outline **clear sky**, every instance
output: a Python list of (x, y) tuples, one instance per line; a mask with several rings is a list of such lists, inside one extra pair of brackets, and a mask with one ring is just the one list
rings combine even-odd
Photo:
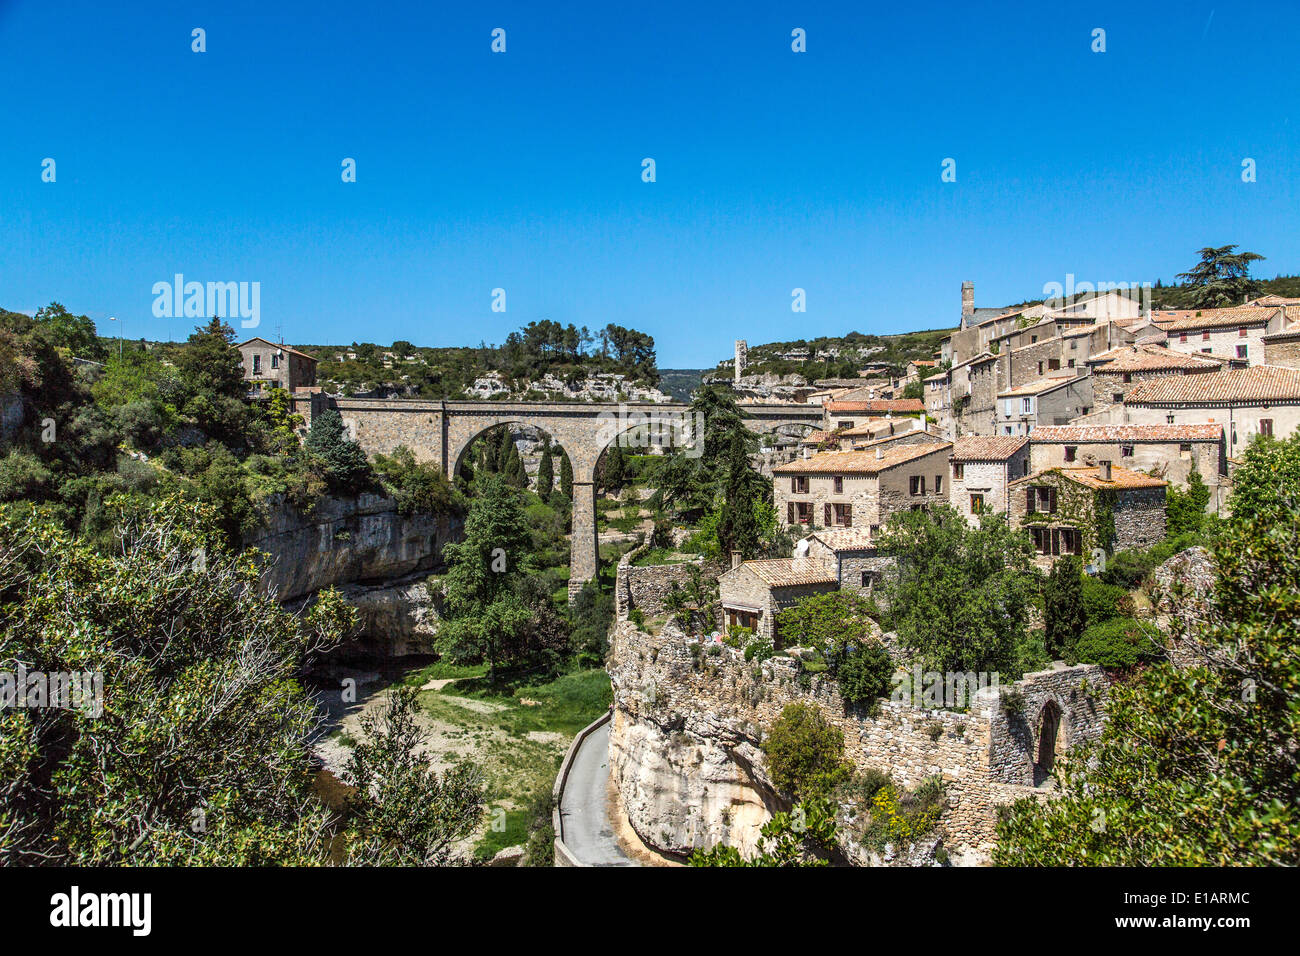
[[(260, 282), (261, 333), (297, 344), (407, 339), (422, 345), (478, 345), (538, 318), (598, 328), (611, 321), (655, 335), (661, 367), (706, 367), (729, 355), (733, 338), (762, 341), (955, 325), (962, 279), (973, 279), (979, 307), (1039, 296), (1046, 282), (1172, 280), (1204, 245), (1236, 243), (1268, 257), (1255, 274), (1300, 273), (1300, 56), (1300, 5), (1293, 2), (1047, 3), (633, 3), (243, 2), (65, 2), (0, 0), (0, 306), (28, 312), (55, 299), (114, 333), (108, 315), (124, 318), (128, 337), (183, 337), (195, 321), (153, 317), (153, 284), (183, 272), (187, 280)], [(807, 312), (791, 312), (791, 289), (806, 289)], [(491, 30), (506, 29), (506, 53), (491, 52)], [(343, 158), (356, 159), (357, 182), (341, 182)], [(792, 29), (806, 30), (807, 53), (792, 52)], [(191, 52), (193, 28), (206, 30), (206, 53)], [(492, 289), (506, 289), (506, 312), (492, 312)], [(642, 182), (643, 158), (655, 159), (657, 182)], [(1255, 159), (1257, 182), (1242, 182), (1243, 159)], [(944, 159), (956, 160), (956, 182), (940, 181)], [(1105, 53), (1092, 53), (1094, 28), (1105, 29)], [(55, 182), (42, 182), (43, 159), (55, 159)]]

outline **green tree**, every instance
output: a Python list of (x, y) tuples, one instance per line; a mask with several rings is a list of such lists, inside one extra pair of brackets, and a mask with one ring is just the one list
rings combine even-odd
[(515, 490), (500, 476), (480, 476), (479, 497), (474, 500), (465, 521), (463, 541), (445, 546), (443, 556), (449, 570), (443, 577), (448, 616), (438, 631), (439, 651), (457, 660), (480, 659), (487, 662), (492, 673), (504, 660), (504, 652), (528, 626), (532, 612), (514, 591), (530, 541), (527, 524)]
[(602, 487), (608, 491), (617, 491), (622, 487), (624, 479), (624, 458), (622, 450), (617, 439), (605, 450), (602, 473)]
[(205, 433), (232, 448), (246, 446), (249, 430), (250, 412), (239, 352), (234, 347), (234, 332), (231, 326), (214, 317), (207, 325), (198, 327), (176, 354), (175, 361), (180, 388), (181, 410)]
[(323, 473), (332, 490), (346, 494), (354, 494), (364, 489), (372, 480), (371, 469), (364, 452), (358, 443), (348, 438), (341, 416), (337, 410), (329, 409), (313, 417), (305, 443), (306, 450), (321, 462)]
[(830, 660), (838, 660), (849, 647), (865, 645), (875, 640), (870, 604), (859, 595), (849, 590), (838, 590), (825, 593), (801, 597), (792, 605), (778, 612), (776, 622), (778, 636), (785, 645), (813, 647)]
[(559, 489), (562, 496), (566, 501), (572, 501), (573, 495), (573, 474), (571, 462), (567, 454), (561, 451), (561, 459)]
[(481, 772), (471, 764), (457, 764), (440, 776), (430, 768), (427, 756), (422, 752), (423, 734), (417, 722), (416, 691), (412, 688), (400, 687), (390, 692), (384, 708), (361, 717), (362, 738), (351, 752), (347, 774), (356, 789), (348, 800), (350, 834), (347, 863), (353, 865), (441, 866), (453, 862), (455, 844), (472, 836), (483, 815), (484, 797)]
[(119, 497), (107, 503), (118, 519), (112, 555), (105, 555), (26, 505), (0, 507), (0, 659), (35, 672), (86, 675), (92, 692), (71, 707), (9, 708), (0, 713), (0, 863), (7, 865), (225, 865), (319, 864), (326, 861), (329, 815), (311, 789), (310, 740), (318, 725), (317, 709), (297, 678), (305, 661), (331, 647), (354, 626), (355, 613), (336, 592), (326, 591), (299, 617), (289, 613), (263, 592), (253, 556), (230, 553), (206, 506), (172, 497), (142, 505)]
[(1248, 275), (1251, 262), (1264, 260), (1263, 256), (1250, 252), (1235, 253), (1236, 244), (1219, 247), (1205, 247), (1198, 251), (1201, 261), (1189, 271), (1177, 276), (1191, 286), (1190, 297), (1192, 308), (1199, 309), (1219, 308), (1239, 305), (1260, 294), (1260, 283)]
[(62, 304), (55, 302), (36, 311), (35, 322), (47, 332), (51, 340), (57, 347), (65, 349), (73, 356), (102, 362), (107, 356), (107, 351), (98, 338), (95, 323), (85, 315), (76, 316), (69, 313)]
[(542, 498), (547, 500), (550, 496), (554, 485), (553, 456), (549, 438), (544, 443), (536, 479), (536, 493)]
[(838, 728), (830, 724), (815, 705), (807, 703), (794, 703), (786, 706), (772, 725), (763, 742), (773, 783), (782, 791), (799, 799), (827, 794), (850, 775), (844, 756), (843, 734)]
[(1046, 803), (1019, 801), (999, 828), (998, 863), (1006, 865), (1163, 866), (1295, 865), (1300, 862), (1300, 750), (1300, 660), (1294, 650), (1300, 640), (1300, 471), (1300, 435), (1284, 441), (1253, 442), (1234, 475), (1233, 514), (1210, 546), (1218, 576), (1207, 615), (1173, 617), (1181, 664), (1157, 663), (1111, 689), (1102, 737), (1058, 764), (1058, 797)]
[(1053, 566), (1044, 585), (1044, 615), (1046, 648), (1049, 655), (1061, 658), (1087, 626), (1087, 621), (1083, 598), (1083, 575), (1081, 558), (1070, 555), (1060, 557)]
[(757, 504), (771, 494), (765, 482), (762, 486), (753, 480), (755, 473), (751, 466), (746, 452), (744, 437), (734, 432), (728, 452), (720, 517), (716, 527), (720, 550), (724, 553), (739, 551), (743, 557), (753, 557), (760, 545), (755, 510)]
[(888, 617), (902, 644), (918, 653), (927, 669), (939, 671), (986, 671), (1018, 676), (1026, 665), (1028, 616), (1039, 588), (1039, 577), (1033, 565), (1031, 544), (1025, 531), (1011, 529), (1003, 516), (985, 516), (975, 528), (950, 507), (930, 511), (910, 511), (895, 515), (884, 531), (880, 545), (897, 560), (897, 574), (882, 584), (889, 604)]
[(1171, 484), (1167, 490), (1167, 534), (1172, 538), (1199, 532), (1205, 524), (1207, 506), (1210, 500), (1211, 492), (1197, 469), (1189, 473), (1187, 490), (1183, 491)]

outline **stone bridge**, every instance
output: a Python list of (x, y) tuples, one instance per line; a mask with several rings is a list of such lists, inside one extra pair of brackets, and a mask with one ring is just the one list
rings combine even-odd
[[(448, 476), (458, 475), (464, 454), (474, 439), (498, 425), (534, 426), (547, 434), (568, 455), (573, 471), (573, 492), (570, 596), (596, 575), (598, 557), (594, 484), (597, 465), (604, 450), (622, 433), (668, 421), (689, 421), (690, 405), (679, 403), (502, 402), (348, 398), (316, 394), (309, 403), (295, 401), (295, 410), (310, 419), (311, 414), (331, 407), (338, 410), (347, 428), (368, 454), (389, 454), (400, 445), (408, 446), (419, 460), (437, 462)], [(818, 406), (752, 404), (739, 406), (753, 431), (799, 436), (823, 426), (823, 410)]]

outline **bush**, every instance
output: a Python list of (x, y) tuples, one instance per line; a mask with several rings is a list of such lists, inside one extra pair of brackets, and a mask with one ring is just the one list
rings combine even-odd
[(1119, 587), (1127, 592), (1139, 587), (1161, 561), (1154, 549), (1140, 550), (1119, 551), (1109, 559), (1105, 570), (1101, 575), (1101, 579), (1104, 583)]
[(809, 704), (797, 703), (786, 706), (769, 731), (764, 743), (773, 782), (780, 789), (800, 799), (807, 796), (827, 793), (851, 776), (845, 759), (842, 731), (828, 723), (820, 710)]
[(839, 665), (836, 676), (843, 699), (849, 704), (867, 704), (887, 695), (895, 668), (892, 659), (882, 646), (873, 643), (853, 648), (848, 652)]
[(1128, 618), (1113, 618), (1088, 627), (1078, 639), (1073, 649), (1073, 655), (1078, 663), (1098, 664), (1104, 667), (1118, 669), (1131, 667), (1139, 663), (1156, 659), (1160, 654), (1160, 649), (1154, 642), (1147, 629), (1138, 621)]
[(1082, 590), (1083, 607), (1089, 624), (1097, 624), (1121, 615), (1121, 602), (1127, 598), (1128, 593), (1124, 588), (1114, 584), (1109, 584), (1097, 578), (1085, 577)]

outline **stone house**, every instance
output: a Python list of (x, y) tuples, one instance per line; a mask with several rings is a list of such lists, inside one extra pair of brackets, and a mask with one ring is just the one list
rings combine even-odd
[(1092, 411), (1092, 387), (1086, 376), (1079, 377), (1039, 379), (999, 392), (996, 412), (995, 435), (1028, 435), (1038, 424), (1063, 424)]
[(1136, 385), (1172, 376), (1212, 373), (1224, 369), (1224, 362), (1211, 356), (1186, 354), (1155, 344), (1132, 344), (1103, 352), (1085, 360), (1091, 373), (1093, 393), (1092, 404), (1094, 411), (1122, 403), (1130, 390)]
[(773, 467), (775, 507), (781, 527), (849, 527), (866, 529), (874, 534), (893, 514), (947, 503), (947, 459), (951, 446), (948, 442), (911, 444), (889, 441), (861, 451), (829, 451)]
[(1209, 374), (1166, 378), (1137, 386), (1130, 391), (1121, 409), (1117, 409), (1118, 424), (1220, 424), (1225, 430), (1225, 453), (1228, 460), (1238, 457), (1257, 434), (1287, 439), (1300, 425), (1300, 369), (1260, 365)]
[(1029, 440), (1023, 436), (970, 436), (957, 439), (953, 444), (950, 460), (949, 503), (973, 525), (978, 524), (980, 514), (1008, 514), (1007, 490), (1009, 483), (1029, 473)]
[(255, 393), (274, 387), (282, 388), (290, 392), (315, 385), (317, 361), (314, 357), (285, 345), (272, 343), (260, 337), (254, 337), (234, 347), (240, 352), (244, 379)]
[[(1264, 354), (1264, 364), (1272, 366), (1295, 368), (1300, 368), (1300, 321), (1280, 331), (1263, 336)], [(1295, 312), (1300, 313), (1300, 308), (1296, 308)]]
[(839, 579), (831, 564), (804, 555), (787, 558), (740, 561), (733, 555), (733, 567), (718, 577), (719, 599), (722, 610), (724, 632), (730, 634), (738, 627), (748, 628), (760, 638), (777, 641), (776, 616), (780, 611), (795, 604), (803, 597), (838, 590)]
[(872, 542), (872, 536), (867, 529), (851, 528), (837, 528), (815, 530), (797, 544), (796, 555), (807, 557), (825, 564), (834, 572), (840, 589), (853, 591), (868, 597), (872, 596), (885, 573), (895, 566), (895, 561), (880, 551)]
[(924, 403), (919, 399), (874, 399), (862, 401), (847, 401), (833, 400), (824, 403), (824, 429), (831, 430), (853, 427), (867, 419), (888, 416), (898, 416), (907, 415), (921, 417), (925, 412)]
[(1104, 460), (1120, 463), (1125, 468), (1144, 471), (1186, 488), (1190, 474), (1197, 470), (1212, 493), (1206, 511), (1216, 514), (1226, 493), (1227, 460), (1223, 427), (1218, 424), (1166, 424), (1090, 425), (1074, 424), (1062, 426), (1039, 426), (1029, 438), (1030, 467), (1036, 472), (1062, 467), (1093, 466)]
[(1154, 313), (1154, 317), (1163, 323), (1169, 349), (1190, 354), (1209, 354), (1220, 358), (1240, 360), (1255, 365), (1264, 363), (1264, 336), (1279, 332), (1288, 326), (1287, 306), (1259, 307), (1244, 306), (1235, 308), (1169, 311)]
[(1101, 460), (1096, 467), (1055, 468), (1034, 473), (1008, 484), (1011, 525), (1030, 529), (1039, 566), (1049, 566), (1061, 555), (1082, 555), (1087, 565), (1098, 548), (1110, 553), (1151, 546), (1166, 536), (1166, 481)]

